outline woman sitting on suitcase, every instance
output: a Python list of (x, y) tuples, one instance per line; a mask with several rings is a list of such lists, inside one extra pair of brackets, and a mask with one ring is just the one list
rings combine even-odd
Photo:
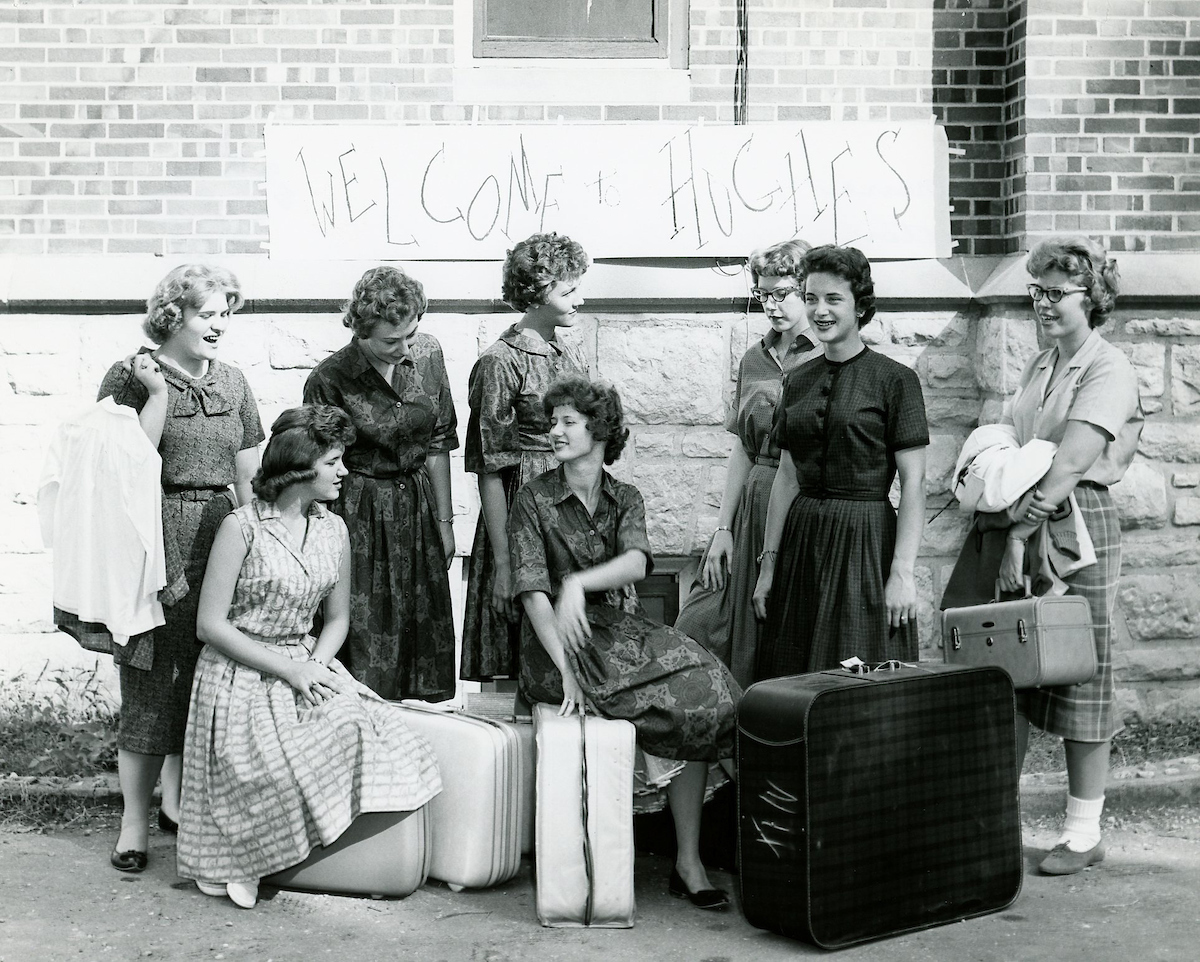
[(711, 910), (729, 905), (727, 893), (712, 887), (699, 855), (699, 826), (709, 762), (732, 756), (736, 705), (740, 690), (727, 668), (696, 642), (679, 632), (638, 615), (631, 586), (646, 576), (652, 563), (641, 495), (635, 487), (616, 480), (603, 469), (618, 458), (630, 434), (622, 425), (622, 404), (614, 388), (573, 375), (552, 383), (543, 401), (550, 423), (550, 441), (559, 466), (530, 481), (518, 492), (508, 522), (513, 594), (522, 602), (520, 689), (531, 702), (561, 703), (560, 715), (589, 708), (606, 717), (631, 721), (644, 754), (687, 762), (666, 787), (678, 841), (678, 857), (669, 882), (670, 894)]
[[(307, 405), (286, 411), (275, 422), (253, 487), (257, 498), (228, 515), (216, 534), (200, 596), (196, 634), (205, 644), (198, 661), (187, 726), (178, 849), (178, 874), (193, 880), (204, 894), (229, 897), (244, 909), (255, 905), (260, 878), (305, 861), (314, 846), (333, 843), (360, 813), (416, 810), (441, 790), (440, 778), (430, 746), (385, 702), (351, 676), (334, 658), (348, 632), (350, 591), (348, 534), (345, 523), (322, 503), (336, 499), (345, 475), (342, 453), (355, 437), (351, 420), (339, 407)], [(323, 627), (315, 641), (310, 635), (315, 612), (323, 601)]]
[(1069, 785), (1066, 823), (1061, 838), (1039, 867), (1048, 874), (1073, 874), (1104, 859), (1100, 828), (1111, 739), (1123, 726), (1113, 707), (1114, 692), (1111, 653), (1111, 621), (1117, 597), (1121, 544), (1119, 518), (1108, 488), (1123, 477), (1135, 454), (1143, 425), (1136, 372), (1123, 352), (1103, 339), (1098, 330), (1115, 306), (1119, 278), (1115, 261), (1087, 238), (1052, 238), (1037, 244), (1025, 263), (1032, 280), (1028, 287), (1041, 333), (1050, 346), (1029, 361), (1002, 421), (1015, 426), (1020, 445), (1036, 437), (1059, 444), (1050, 469), (1033, 491), (1013, 512), (1018, 521), (1009, 529), (1000, 572), (1000, 586), (1007, 591), (1022, 590), (1028, 540), (1073, 492), (1098, 561), (1065, 577), (1068, 593), (1085, 596), (1092, 611), (1098, 666), (1094, 679), (1081, 685), (1018, 692), (1018, 753), (1023, 759), (1028, 733), (1024, 720), (1064, 739)]

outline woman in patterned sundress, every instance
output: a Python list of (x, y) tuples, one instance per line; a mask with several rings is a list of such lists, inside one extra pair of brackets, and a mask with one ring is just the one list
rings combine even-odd
[(756, 559), (762, 548), (770, 490), (779, 464), (780, 450), (770, 439), (772, 420), (780, 397), (782, 380), (789, 371), (820, 354), (809, 337), (803, 294), (802, 260), (810, 245), (800, 240), (789, 240), (752, 253), (747, 264), (754, 285), (750, 294), (762, 305), (771, 329), (747, 349), (739, 364), (733, 400), (725, 427), (738, 438), (727, 459), (726, 480), (715, 531), (700, 566), (699, 579), (676, 617), (675, 627), (708, 648), (728, 665), (740, 685), (752, 683), (761, 627), (751, 603), (757, 571)]
[(522, 604), (520, 688), (531, 702), (559, 703), (561, 714), (590, 707), (602, 716), (630, 720), (644, 754), (680, 762), (666, 788), (676, 830), (678, 854), (668, 887), (672, 894), (709, 910), (728, 906), (728, 895), (711, 886), (699, 854), (699, 828), (709, 763), (732, 756), (736, 702), (742, 692), (727, 668), (713, 655), (686, 635), (629, 611), (630, 586), (645, 577), (652, 563), (641, 495), (634, 486), (614, 480), (603, 468), (617, 459), (630, 433), (623, 426), (620, 400), (615, 389), (573, 375), (551, 385), (543, 401), (550, 423), (550, 438), (559, 466), (524, 485), (517, 495), (507, 522), (514, 594)]
[(565, 236), (537, 233), (515, 245), (504, 262), (502, 288), (505, 301), (524, 315), (481, 355), (471, 372), (468, 387), (471, 413), (465, 444), (465, 468), (478, 476), (481, 511), (469, 564), (460, 677), (477, 682), (516, 677), (519, 660), (519, 616), (512, 598), (506, 523), (513, 499), (521, 485), (555, 465), (548, 437), (549, 424), (541, 403), (546, 387), (562, 374), (587, 372), (586, 360), (577, 346), (560, 341), (558, 332), (575, 326), (583, 302), (580, 286), (589, 262), (582, 246)]
[[(188, 723), (177, 870), (208, 895), (227, 896), (244, 909), (255, 905), (259, 879), (305, 860), (314, 846), (331, 844), (362, 813), (416, 810), (441, 789), (431, 747), (404, 724), (399, 712), (357, 681), (335, 660), (350, 623), (350, 549), (346, 524), (322, 504), (336, 499), (347, 475), (341, 456), (355, 436), (349, 416), (335, 407), (308, 405), (286, 411), (276, 420), (253, 488), (257, 498), (226, 517), (216, 536), (200, 598), (197, 632), (205, 643), (197, 668)], [(323, 625), (316, 640), (310, 636), (316, 609), (324, 601)]]
[[(812, 249), (804, 256), (805, 302), (810, 328), (823, 345), (825, 356), (793, 370), (785, 377), (772, 431), (773, 442), (786, 452), (773, 483), (754, 599), (757, 614), (766, 620), (756, 664), (756, 680), (834, 668), (853, 655), (868, 663), (917, 660), (915, 564), (925, 521), (925, 453), (929, 440), (922, 393), (916, 373), (893, 359), (869, 350), (860, 333), (876, 312), (874, 288), (868, 259), (855, 248), (828, 245)], [(894, 510), (888, 494), (898, 474), (900, 482), (900, 505)]]
[(448, 569), (455, 552), (449, 452), (458, 446), (455, 414), (441, 347), (435, 337), (416, 331), (428, 304), (421, 283), (393, 267), (377, 267), (364, 272), (347, 304), (343, 324), (354, 332), (350, 343), (318, 364), (305, 383), (304, 402), (336, 405), (350, 414), (358, 436), (344, 454), (349, 473), (334, 509), (349, 526), (351, 549), (351, 620), (344, 660), (352, 675), (388, 700), (413, 697), (437, 702), (455, 694), (455, 642)]
[(1026, 561), (1026, 543), (1035, 532), (1044, 537), (1044, 521), (1073, 494), (1095, 550), (1097, 562), (1065, 577), (1068, 592), (1088, 599), (1095, 636), (1098, 670), (1091, 681), (1078, 685), (1018, 692), (1018, 742), (1022, 759), (1028, 738), (1028, 722), (1063, 739), (1068, 777), (1067, 811), (1063, 834), (1038, 867), (1047, 874), (1071, 875), (1104, 859), (1100, 825), (1108, 770), (1111, 738), (1123, 727), (1115, 707), (1112, 658), (1112, 618), (1116, 603), (1121, 560), (1120, 523), (1109, 486), (1121, 480), (1135, 455), (1144, 422), (1140, 407), (1137, 374), (1123, 351), (1102, 339), (1099, 330), (1115, 307), (1119, 280), (1116, 263), (1100, 246), (1083, 237), (1054, 237), (1037, 244), (1025, 263), (1033, 283), (1028, 286), (1041, 333), (1051, 346), (1030, 359), (1003, 419), (1015, 427), (1019, 444), (1038, 438), (1058, 443), (1051, 467), (1030, 496), (1014, 509), (1000, 570), (1001, 588), (1019, 590)]
[(182, 562), (183, 576), (163, 594), (165, 624), (118, 651), (122, 711), (118, 734), (118, 766), (124, 804), (121, 832), (109, 860), (118, 871), (141, 872), (147, 864), (148, 810), (156, 781), (162, 774), (162, 804), (157, 823), (163, 831), (175, 831), (178, 819), (182, 753), (193, 674), (200, 647), (196, 634), (196, 610), (209, 550), (219, 524), (235, 505), (250, 500), (250, 482), (258, 466), (258, 445), (264, 437), (255, 400), (241, 370), (217, 359), (218, 345), (242, 299), (237, 279), (226, 269), (204, 265), (182, 265), (163, 277), (148, 302), (142, 329), (159, 347), (152, 352), (145, 350), (110, 367), (97, 394), (137, 410), (143, 430), (161, 453), (164, 548)]

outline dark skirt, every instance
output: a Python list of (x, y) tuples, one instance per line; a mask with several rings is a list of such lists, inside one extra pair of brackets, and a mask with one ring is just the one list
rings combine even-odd
[(781, 542), (755, 674), (757, 680), (837, 668), (841, 661), (854, 656), (871, 665), (891, 660), (914, 662), (919, 657), (915, 623), (898, 629), (889, 628), (884, 591), (890, 571), (896, 536), (896, 514), (889, 501), (860, 501), (814, 498), (798, 495), (789, 510)]
[[(474, 542), (468, 564), (468, 571), (460, 675), (465, 680), (485, 682), (500, 678), (515, 678), (519, 672), (520, 617), (511, 622), (491, 605), (494, 576), (493, 554), (486, 525), (481, 511), (477, 522)], [(501, 472), (506, 504), (510, 511), (518, 489), (526, 482), (555, 467), (558, 462), (550, 452), (522, 451), (520, 463)]]
[(1037, 727), (1049, 733), (1069, 740), (1094, 743), (1107, 741), (1124, 727), (1114, 710), (1114, 683), (1112, 661), (1112, 618), (1116, 603), (1121, 562), (1121, 538), (1119, 516), (1109, 491), (1079, 485), (1074, 492), (1083, 519), (1093, 543), (1097, 562), (1066, 577), (1067, 593), (1084, 597), (1089, 603), (1094, 630), (1098, 668), (1094, 677), (1085, 684), (1021, 691), (1017, 693), (1017, 710)]
[(351, 597), (349, 634), (338, 657), (357, 679), (386, 699), (417, 698), (442, 701), (455, 693), (454, 634), (449, 580), (434, 505), (433, 485), (425, 469), (393, 479), (376, 479), (352, 472), (343, 481), (342, 494), (332, 507), (347, 523), (351, 552)]
[[(577, 679), (592, 705), (604, 717), (631, 721), (636, 730), (638, 746), (645, 752), (667, 759), (713, 761), (733, 756), (737, 702), (742, 692), (727, 668), (703, 647), (676, 630), (608, 605), (588, 604), (587, 618), (593, 632), (581, 656), (569, 655)], [(528, 701), (560, 704), (563, 697), (561, 675), (530, 630), (522, 653), (521, 688)]]
[(119, 666), (121, 709), (117, 737), (118, 749), (152, 756), (182, 753), (194, 671), (202, 646), (195, 633), (199, 597), (209, 554), (219, 526), (233, 507), (232, 499), (226, 490), (198, 489), (163, 493), (164, 540), (173, 539), (181, 555), (188, 586), (187, 594), (172, 604), (164, 606), (165, 624), (152, 632), (152, 658), (149, 670), (133, 667), (127, 657)]
[(752, 683), (762, 627), (755, 615), (752, 601), (758, 573), (757, 557), (762, 550), (770, 491), (777, 469), (772, 466), (756, 464), (750, 469), (732, 525), (733, 551), (729, 573), (723, 590), (708, 590), (696, 582), (675, 620), (675, 627), (704, 646), (730, 668), (739, 685), (744, 687)]

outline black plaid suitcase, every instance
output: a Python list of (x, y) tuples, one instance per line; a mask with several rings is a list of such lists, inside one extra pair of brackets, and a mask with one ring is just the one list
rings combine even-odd
[(743, 911), (751, 924), (830, 949), (994, 912), (1011, 904), (1019, 894), (1023, 873), (1012, 684), (1001, 668), (922, 665), (881, 669), (861, 675), (845, 670), (790, 676), (757, 683), (747, 689), (739, 705), (737, 746), (740, 889)]

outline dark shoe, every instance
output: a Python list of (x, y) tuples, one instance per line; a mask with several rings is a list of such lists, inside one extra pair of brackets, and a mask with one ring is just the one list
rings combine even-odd
[(1066, 843), (1055, 846), (1038, 867), (1042, 873), (1052, 875), (1066, 875), (1075, 874), (1092, 865), (1100, 862), (1106, 857), (1102, 840), (1092, 848), (1084, 852), (1075, 852), (1069, 849)]
[(690, 891), (676, 869), (673, 868), (669, 880), (669, 892), (672, 897), (689, 900), (693, 905), (706, 910), (723, 910), (729, 906), (730, 900), (728, 893), (720, 889), (707, 889), (694, 892)]
[(171, 834), (177, 834), (179, 827), (178, 823), (165, 814), (161, 807), (158, 813), (158, 826), (161, 831)]
[(118, 852), (115, 846), (110, 856), (110, 862), (114, 868), (120, 871), (134, 873), (140, 873), (146, 869), (148, 861), (148, 853), (131, 849), (124, 852)]

